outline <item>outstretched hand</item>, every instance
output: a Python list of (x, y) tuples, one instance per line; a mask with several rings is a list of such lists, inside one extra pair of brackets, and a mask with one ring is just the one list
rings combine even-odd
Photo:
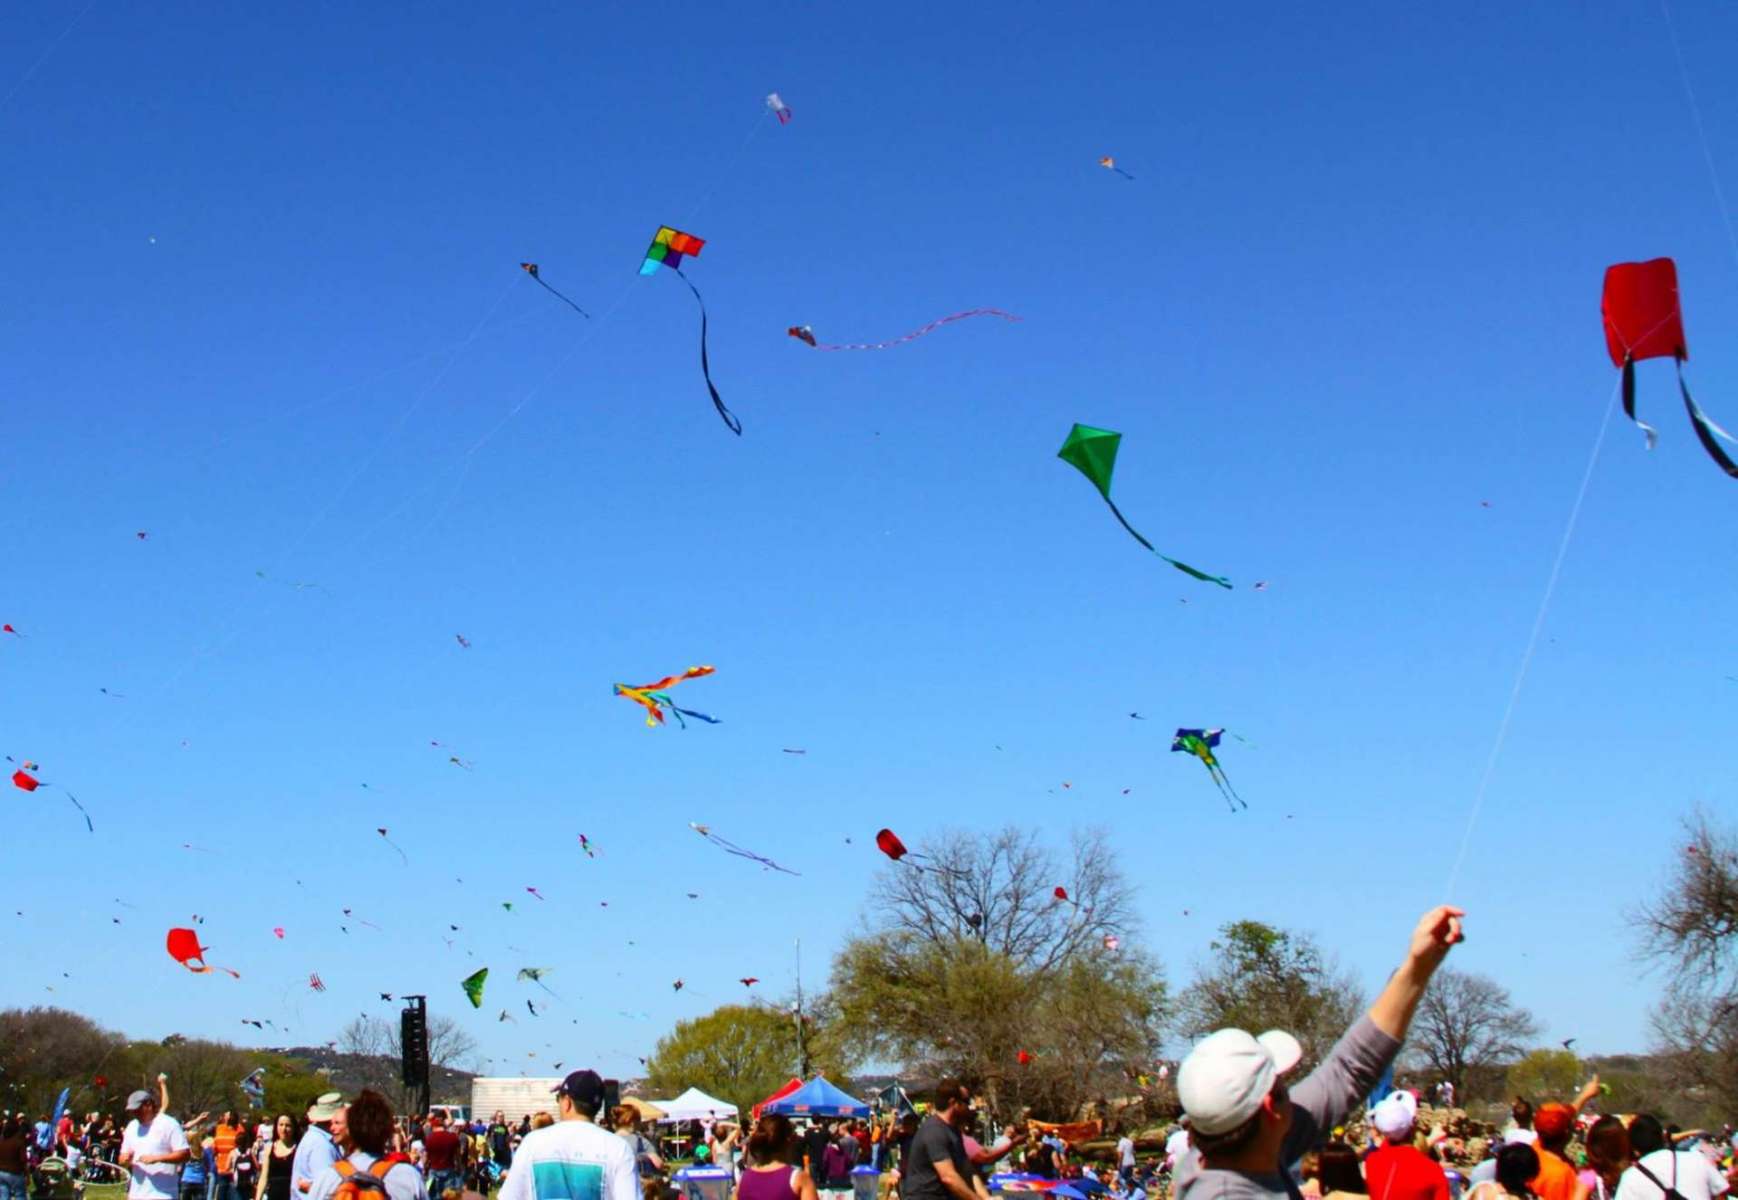
[(1441, 963), (1452, 946), (1465, 940), (1462, 924), (1465, 910), (1449, 905), (1439, 905), (1422, 916), (1413, 933), (1408, 955), (1414, 963), (1432, 971)]

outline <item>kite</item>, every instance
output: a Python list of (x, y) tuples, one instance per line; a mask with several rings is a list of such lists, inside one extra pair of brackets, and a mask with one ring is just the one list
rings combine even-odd
[(703, 375), (716, 410), (728, 428), (740, 437), (742, 430), (741, 423), (725, 405), (711, 378), (707, 346), (708, 316), (702, 296), (679, 267), (683, 257), (690, 255), (697, 257), (705, 244), (704, 240), (666, 226), (660, 226), (646, 253), (639, 272), (642, 277), (656, 274), (661, 266), (670, 268), (681, 278), (696, 298), (702, 317), (700, 348)]
[(277, 939), (282, 940), (285, 936), (285, 928), (280, 926), (278, 927), (274, 927), (272, 931)]
[(913, 860), (905, 864), (921, 871), (927, 870), (939, 874), (952, 874), (956, 873), (945, 868), (921, 865), (917, 860), (927, 863), (930, 856), (909, 852), (901, 840), (891, 829), (883, 828), (875, 836), (876, 847), (891, 859), (897, 862), (908, 859)]
[(1120, 940), (1115, 934), (1108, 934), (1103, 937), (1103, 945), (1106, 950), (1113, 952), (1117, 951), (1120, 947)]
[(526, 967), (518, 970), (516, 978), (520, 981), (530, 981), (537, 984), (540, 988), (553, 997), (559, 999), (561, 998), (542, 982), (542, 976), (553, 969), (546, 967)]
[(508, 1013), (506, 1009), (502, 1009), (498, 1017), (498, 1023), (507, 1022), (517, 1023), (515, 1019)]
[(1230, 785), (1213, 751), (1220, 743), (1223, 729), (1194, 729), (1180, 728), (1176, 732), (1171, 748), (1171, 752), (1186, 752), (1200, 759), (1227, 800), (1232, 812), (1237, 812), (1239, 806), (1246, 810), (1248, 806)]
[(500, 902), (503, 909), (509, 912), (513, 912), (513, 906), (512, 902)]
[(791, 755), (806, 755), (806, 749), (796, 748), (783, 748), (781, 752)]
[(471, 648), (471, 643), (461, 634), (455, 634), (455, 637), (459, 645), (463, 648), (467, 649)]
[(1024, 1066), (1029, 1065), (1033, 1056), (1026, 1050), (1023, 1049), (1018, 1051), (1016, 1058), (1019, 1065)]
[(577, 836), (582, 849), (588, 857), (596, 858), (596, 848), (585, 835), (582, 833)]
[(526, 1002), (527, 1007), (531, 1015), (535, 1017), (539, 1015), (532, 1001), (528, 998)]
[(681, 728), (687, 728), (683, 717), (694, 717), (711, 724), (719, 724), (719, 720), (708, 715), (676, 706), (665, 691), (685, 680), (701, 678), (716, 672), (713, 666), (689, 667), (683, 674), (667, 676), (652, 683), (641, 685), (613, 684), (613, 695), (627, 697), (647, 710), (646, 725), (651, 728), (664, 723), (664, 709), (676, 715)]
[(257, 1108), (262, 1107), (265, 1095), (264, 1075), (265, 1067), (257, 1067), (238, 1083), (240, 1090), (247, 1096), (250, 1108)]
[(166, 949), (169, 955), (192, 973), (208, 974), (216, 970), (222, 970), (233, 978), (240, 979), (239, 973), (227, 967), (213, 967), (204, 962), (205, 947), (200, 946), (196, 932), (191, 929), (178, 927), (169, 929), (166, 939)]
[(377, 827), (377, 832), (386, 844), (390, 846), (399, 853), (404, 865), (408, 866), (408, 857), (402, 849), (390, 838), (386, 827)]
[(23, 637), (9, 622), (0, 626), (0, 633), (10, 634), (17, 637)]
[(774, 114), (781, 125), (788, 124), (793, 114), (776, 91), (766, 95), (765, 102), (768, 109)]
[[(42, 787), (54, 787), (30, 775), (22, 768), (12, 774), (12, 783), (18, 788), (27, 792), (33, 792)], [(60, 789), (85, 819), (88, 831), (94, 833), (94, 825), (87, 811), (74, 795), (64, 789)], [(24, 766), (34, 768), (37, 764), (27, 761)]]
[(1134, 177), (1126, 171), (1116, 165), (1114, 158), (1108, 156), (1100, 158), (1099, 165), (1104, 168), (1114, 172), (1126, 179), (1133, 182)]
[(135, 535), (137, 539), (142, 541), (148, 539), (149, 535), (148, 531), (137, 531)]
[(326, 989), (326, 986), (321, 979), (317, 972), (311, 972), (309, 976), (309, 985), (312, 990), (323, 993)]
[(742, 977), (739, 981), (745, 988), (750, 987), (759, 982), (758, 977)]
[(714, 833), (706, 825), (690, 822), (690, 828), (728, 853), (761, 863), (765, 867), (795, 876), (800, 873), (781, 866), (770, 859), (742, 848)]
[(673, 991), (680, 992), (685, 985), (683, 979), (679, 978), (672, 983)]
[(532, 886), (527, 886), (525, 889), (526, 892), (532, 895), (541, 901), (545, 901), (547, 899), (542, 896), (536, 887)]
[(484, 966), (463, 980), (461, 985), (473, 1008), (481, 1008), (483, 1000), (485, 982), (490, 970)]
[(573, 301), (551, 285), (541, 277), (538, 264), (530, 262), (521, 262), (520, 266), (528, 275), (543, 287), (585, 318), (590, 319), (590, 314)]
[(99, 687), (99, 692), (111, 698), (122, 699), (127, 698), (122, 694), (110, 692), (108, 688), (104, 687)]
[(1648, 358), (1671, 357), (1675, 362), (1680, 392), (1693, 429), (1706, 452), (1729, 477), (1738, 478), (1738, 465), (1719, 445), (1714, 435), (1737, 445), (1738, 440), (1712, 422), (1692, 399), (1682, 373), (1688, 350), (1682, 323), (1675, 264), (1669, 256), (1648, 261), (1612, 265), (1605, 274), (1601, 307), (1607, 346), (1613, 364), (1620, 367), (1623, 404), (1626, 415), (1641, 429), (1651, 450), (1657, 439), (1657, 431), (1635, 417), (1635, 362)]
[(1197, 579), (1229, 589), (1233, 586), (1227, 579), (1207, 574), (1160, 553), (1126, 521), (1110, 497), (1112, 477), (1122, 434), (1075, 423), (1057, 456), (1076, 467), (1100, 492), (1107, 505), (1123, 526), (1141, 545), (1177, 569)]
[(1053, 897), (1059, 902), (1067, 902), (1072, 903), (1065, 887), (1058, 885), (1053, 890)]
[(814, 348), (828, 352), (882, 350), (905, 344), (922, 337), (938, 328), (957, 321), (980, 316), (994, 316), (1012, 322), (1018, 322), (1022, 318), (1001, 310), (992, 308), (976, 308), (955, 313), (939, 318), (918, 329), (897, 338), (884, 342), (860, 344), (841, 344), (819, 343), (810, 326), (792, 326), (787, 331), (788, 336), (795, 338)]

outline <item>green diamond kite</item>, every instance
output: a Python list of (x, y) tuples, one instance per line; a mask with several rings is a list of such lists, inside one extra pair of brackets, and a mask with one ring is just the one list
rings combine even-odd
[(1057, 456), (1077, 468), (1100, 492), (1107, 505), (1125, 529), (1144, 547), (1180, 571), (1202, 581), (1214, 583), (1228, 589), (1234, 586), (1224, 577), (1212, 576), (1162, 554), (1127, 522), (1111, 498), (1110, 491), (1115, 462), (1122, 435), (1116, 432), (1075, 423)]
[(480, 1008), (483, 1000), (484, 986), (489, 972), (488, 968), (484, 967), (473, 973), (462, 981), (462, 986), (473, 1007)]

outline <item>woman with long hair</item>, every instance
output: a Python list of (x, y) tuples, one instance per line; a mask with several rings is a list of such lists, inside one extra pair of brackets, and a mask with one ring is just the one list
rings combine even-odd
[(796, 1132), (789, 1118), (777, 1113), (760, 1116), (747, 1141), (747, 1156), (737, 1189), (737, 1200), (817, 1200), (817, 1190), (812, 1178), (796, 1161), (800, 1150)]
[(1591, 1200), (1609, 1200), (1615, 1195), (1621, 1175), (1631, 1164), (1633, 1157), (1627, 1128), (1619, 1117), (1605, 1115), (1596, 1120), (1585, 1135), (1587, 1166), (1582, 1179), (1589, 1186)]
[(275, 1120), (273, 1137), (264, 1156), (254, 1194), (254, 1200), (291, 1200), (291, 1179), (293, 1163), (300, 1136), (297, 1120), (289, 1113), (280, 1113)]

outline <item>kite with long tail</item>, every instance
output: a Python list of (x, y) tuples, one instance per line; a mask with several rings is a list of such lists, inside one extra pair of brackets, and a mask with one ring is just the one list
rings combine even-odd
[(205, 963), (203, 957), (207, 948), (200, 945), (197, 933), (191, 929), (178, 927), (169, 929), (166, 939), (166, 949), (169, 955), (191, 972), (198, 974), (207, 974), (220, 970), (234, 978), (241, 979), (240, 974), (229, 967), (214, 967)]
[(1230, 785), (1213, 751), (1220, 743), (1223, 729), (1195, 729), (1181, 728), (1176, 731), (1171, 748), (1171, 752), (1183, 752), (1193, 755), (1203, 762), (1233, 812), (1238, 811), (1239, 807), (1246, 810), (1248, 806)]
[[(43, 787), (53, 788), (55, 785), (43, 782), (30, 775), (24, 769), (19, 769), (11, 776), (14, 786), (27, 792), (33, 792)], [(94, 826), (88, 812), (74, 795), (65, 789), (59, 788), (62, 792), (77, 809), (85, 819), (88, 831), (94, 833)]]
[(525, 967), (518, 969), (516, 978), (520, 981), (529, 981), (534, 983), (552, 997), (559, 999), (561, 998), (542, 982), (542, 977), (553, 969), (548, 967)]
[(787, 331), (788, 336), (795, 338), (818, 350), (833, 352), (884, 350), (914, 341), (941, 327), (958, 321), (981, 316), (994, 316), (1014, 323), (1022, 319), (1015, 315), (995, 308), (978, 308), (955, 313), (939, 318), (911, 332), (892, 340), (874, 343), (850, 344), (819, 343), (811, 326), (792, 326)]
[(1178, 570), (1194, 578), (1229, 589), (1234, 586), (1228, 579), (1208, 574), (1162, 554), (1128, 523), (1111, 498), (1111, 482), (1121, 437), (1119, 433), (1075, 423), (1057, 456), (1074, 466), (1098, 489), (1107, 505), (1125, 529), (1145, 548)]
[(531, 262), (521, 262), (520, 266), (527, 274), (548, 291), (577, 312), (583, 317), (589, 320), (591, 315), (564, 294), (544, 280), (540, 273), (539, 264)]
[(742, 432), (741, 423), (725, 405), (710, 375), (707, 337), (709, 321), (703, 297), (680, 268), (683, 257), (691, 255), (697, 257), (705, 244), (704, 240), (666, 226), (660, 226), (643, 260), (639, 273), (643, 276), (656, 274), (660, 267), (669, 267), (684, 282), (695, 297), (702, 317), (700, 344), (700, 353), (703, 376), (718, 414), (731, 431), (740, 436)]
[(1657, 440), (1657, 430), (1637, 418), (1635, 410), (1635, 362), (1648, 358), (1671, 357), (1675, 363), (1680, 393), (1693, 428), (1705, 451), (1728, 476), (1738, 479), (1738, 465), (1719, 444), (1715, 436), (1738, 445), (1738, 440), (1710, 420), (1690, 396), (1683, 371), (1688, 351), (1682, 321), (1674, 260), (1665, 257), (1643, 262), (1615, 264), (1606, 271), (1601, 308), (1608, 350), (1613, 363), (1621, 368), (1622, 401), (1625, 413), (1643, 432), (1650, 450)]
[(712, 832), (708, 826), (698, 823), (690, 822), (690, 828), (728, 853), (757, 862), (768, 868), (795, 876), (800, 873), (781, 866), (769, 858), (747, 850)]
[(1135, 177), (1117, 165), (1113, 157), (1109, 156), (1100, 157), (1099, 166), (1114, 172), (1129, 181), (1133, 181)]
[(687, 728), (683, 717), (693, 717), (711, 724), (719, 724), (720, 720), (705, 714), (676, 706), (667, 693), (668, 689), (685, 680), (700, 678), (715, 673), (715, 668), (709, 665), (689, 668), (679, 675), (672, 675), (648, 684), (641, 685), (613, 684), (613, 694), (627, 698), (641, 705), (647, 712), (646, 725), (651, 728), (664, 723), (664, 713), (666, 709), (675, 714), (682, 728)]
[(877, 848), (895, 862), (903, 862), (914, 869), (946, 875), (958, 875), (959, 873), (948, 868), (933, 865), (929, 856), (909, 851), (897, 834), (889, 828), (883, 828), (877, 832), (875, 839)]

